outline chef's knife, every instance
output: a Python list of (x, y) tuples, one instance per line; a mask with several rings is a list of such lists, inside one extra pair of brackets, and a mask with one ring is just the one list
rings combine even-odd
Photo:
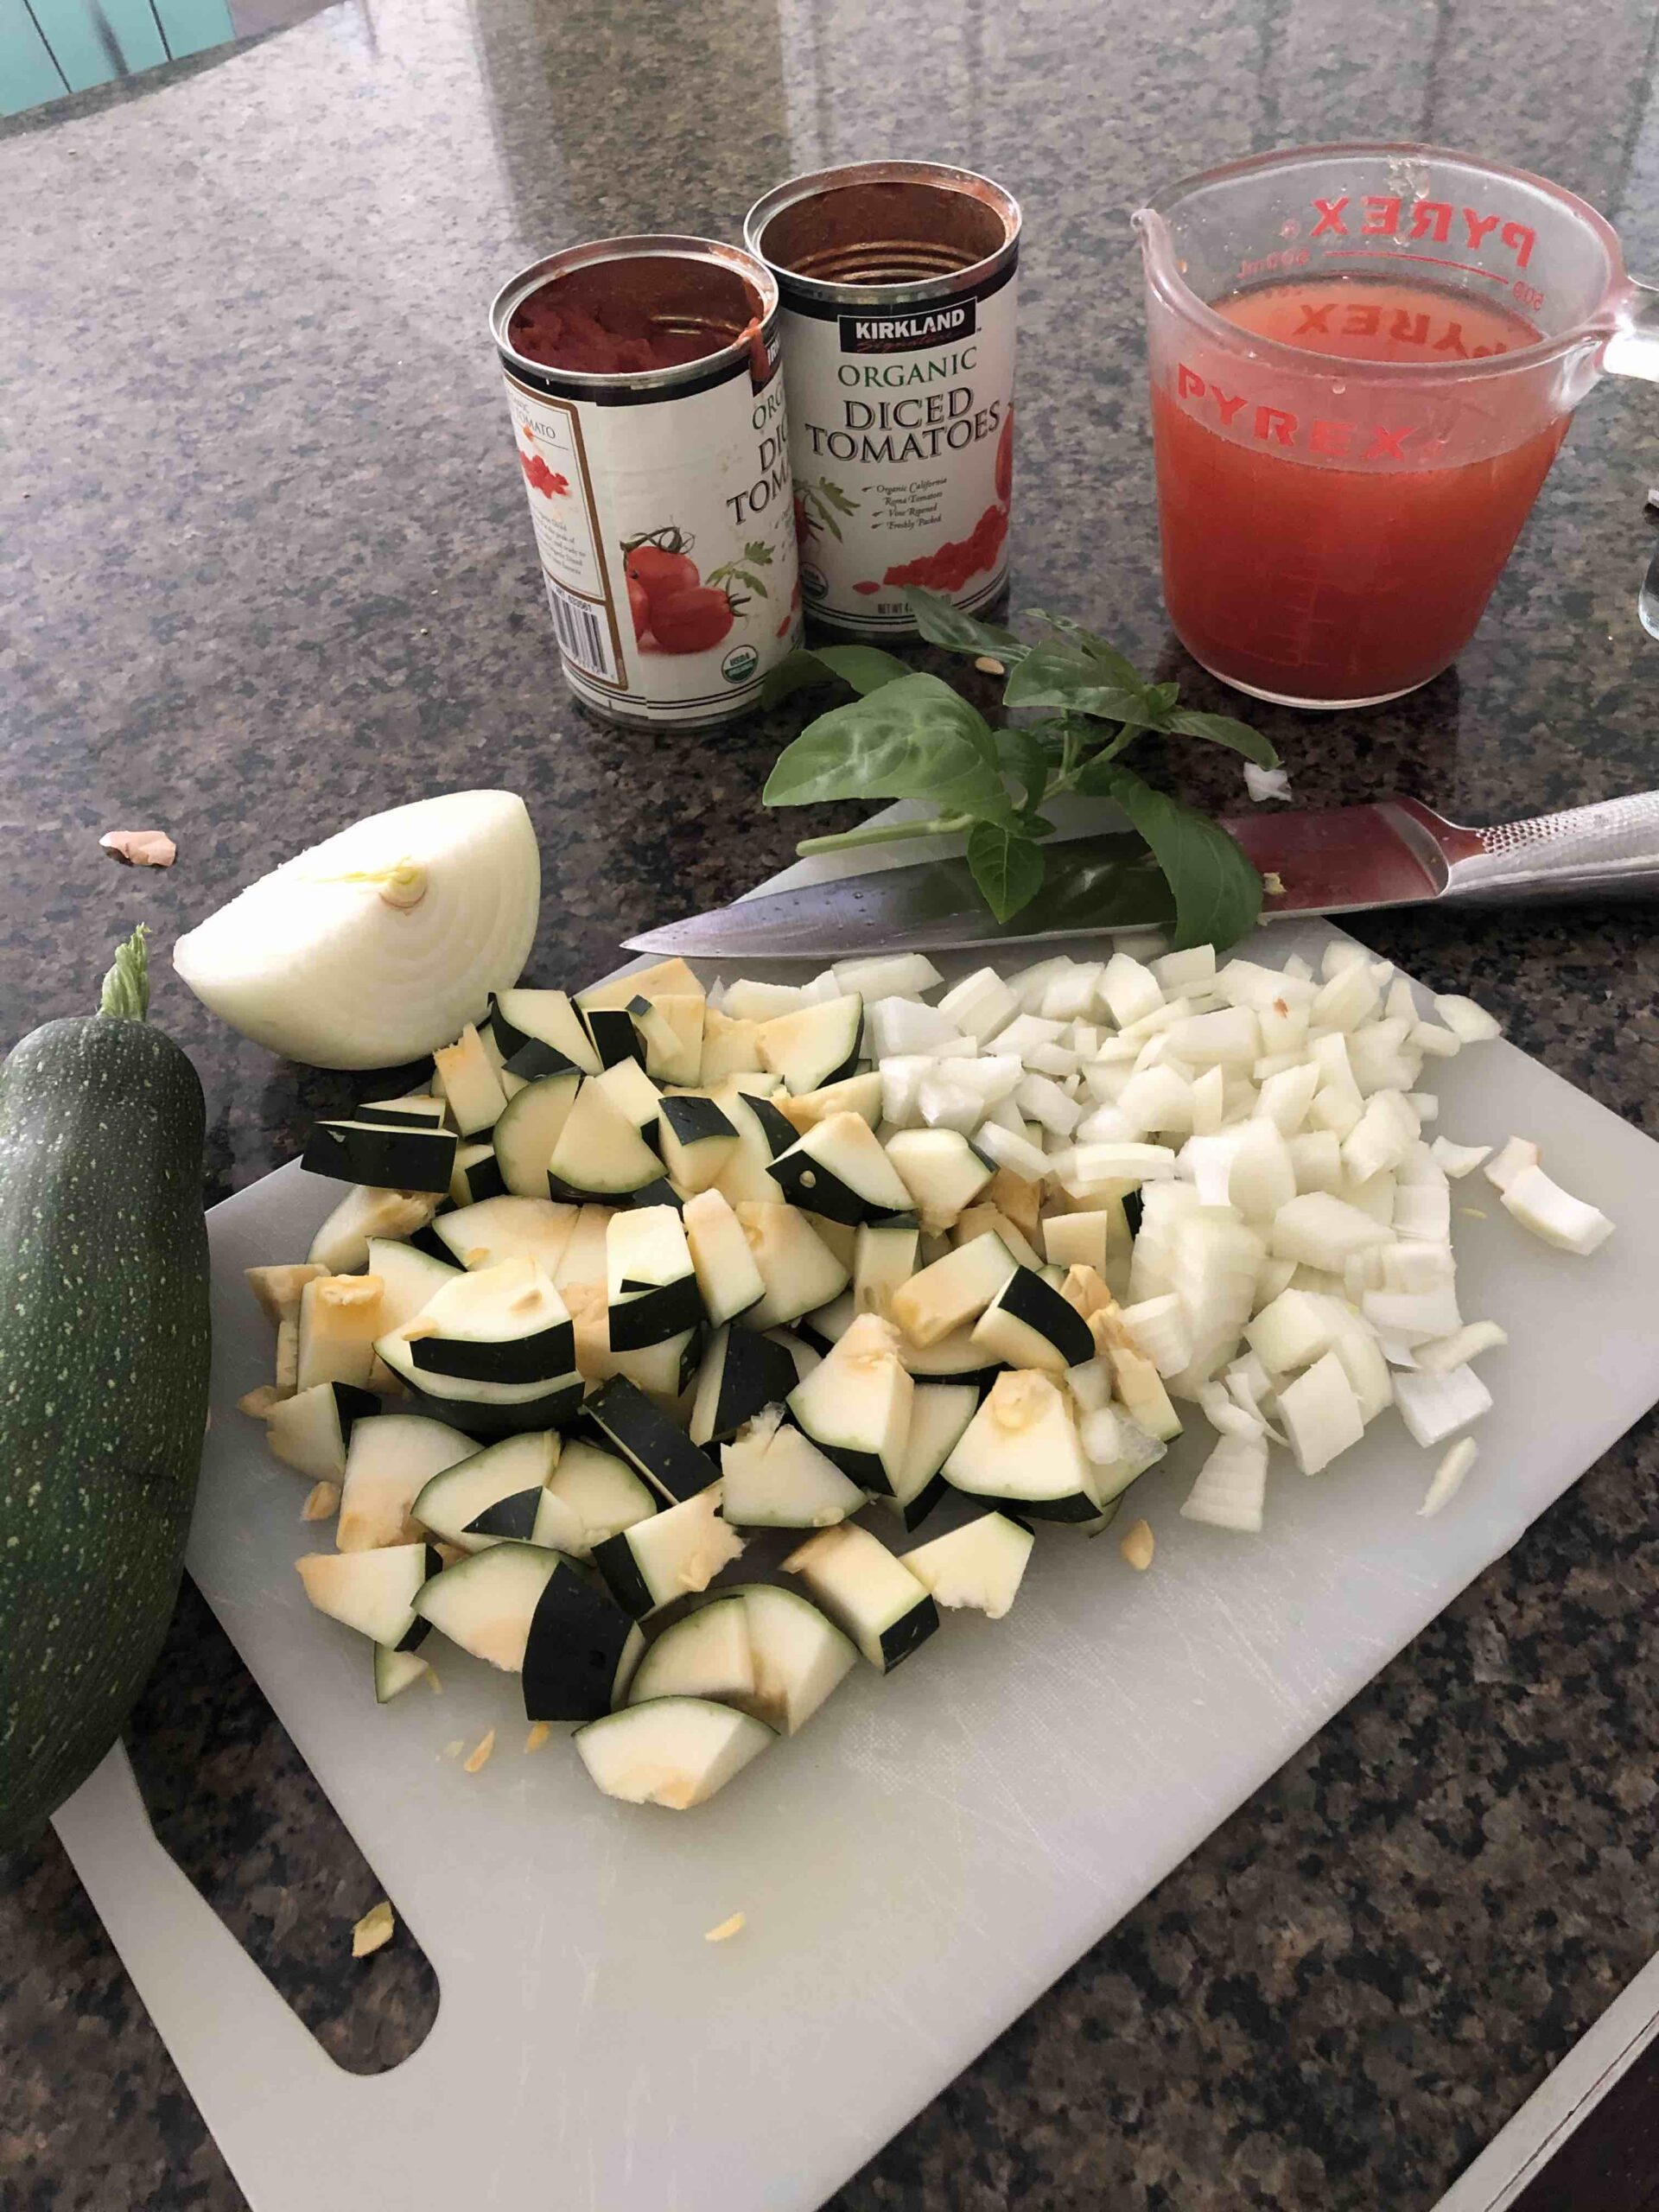
[[(1268, 885), (1262, 918), (1343, 913), (1421, 903), (1487, 904), (1659, 894), (1659, 792), (1649, 792), (1491, 828), (1459, 828), (1407, 797), (1325, 811), (1295, 810), (1227, 817), (1225, 824), (1261, 871)], [(626, 942), (635, 951), (748, 959), (827, 958), (885, 948), (944, 949), (1125, 931), (1168, 923), (1173, 913), (1168, 889), (1138, 837), (1121, 831), (1050, 842), (1044, 890), (1005, 925), (990, 916), (962, 858), (881, 868), (796, 890), (769, 893), (641, 933)]]

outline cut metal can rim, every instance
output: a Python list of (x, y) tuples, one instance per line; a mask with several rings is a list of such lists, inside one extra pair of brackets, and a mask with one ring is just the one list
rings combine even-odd
[(525, 300), (552, 279), (608, 262), (652, 257), (705, 262), (735, 274), (753, 288), (759, 302), (754, 322), (763, 338), (772, 333), (779, 302), (779, 285), (772, 271), (758, 256), (725, 242), (683, 234), (629, 234), (582, 242), (542, 257), (508, 280), (497, 293), (489, 309), (489, 334), (505, 364), (524, 379), (575, 397), (601, 401), (609, 393), (657, 394), (721, 379), (751, 358), (755, 328), (748, 327), (721, 346), (692, 360), (646, 371), (586, 372), (534, 360), (517, 349), (507, 336), (512, 315)]
[[(880, 308), (957, 298), (1015, 265), (1023, 224), (1020, 203), (1006, 188), (976, 172), (951, 164), (894, 159), (850, 163), (800, 175), (778, 184), (753, 204), (744, 220), (743, 237), (747, 252), (772, 275), (786, 299), (811, 301), (830, 306)], [(776, 217), (810, 199), (853, 187), (886, 183), (912, 184), (962, 194), (990, 209), (1002, 222), (1004, 235), (1000, 245), (975, 261), (930, 276), (906, 277), (887, 282), (847, 282), (816, 277), (766, 257), (760, 241)]]

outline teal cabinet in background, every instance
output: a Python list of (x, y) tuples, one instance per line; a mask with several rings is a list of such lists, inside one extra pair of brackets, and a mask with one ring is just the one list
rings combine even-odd
[(15, 114), (68, 92), (102, 84), (231, 41), (235, 35), (226, 0), (0, 0), (0, 115)]

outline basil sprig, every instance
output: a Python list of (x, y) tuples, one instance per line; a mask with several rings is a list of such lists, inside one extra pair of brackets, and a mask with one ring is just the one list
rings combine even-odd
[(944, 597), (916, 588), (906, 593), (924, 638), (944, 649), (997, 661), (1007, 672), (1004, 708), (1039, 717), (995, 727), (952, 686), (872, 645), (828, 646), (793, 652), (768, 677), (768, 704), (831, 677), (845, 683), (856, 696), (812, 721), (778, 759), (763, 793), (766, 804), (779, 806), (850, 799), (919, 799), (935, 806), (933, 817), (899, 823), (876, 823), (800, 842), (802, 854), (935, 834), (965, 834), (968, 866), (993, 915), (1006, 922), (1034, 898), (1045, 880), (1046, 803), (1065, 791), (1112, 799), (1122, 810), (1169, 885), (1176, 909), (1175, 947), (1235, 942), (1255, 924), (1264, 892), (1260, 873), (1223, 826), (1141, 779), (1121, 757), (1145, 736), (1187, 737), (1223, 747), (1266, 767), (1277, 765), (1277, 751), (1259, 732), (1230, 716), (1180, 708), (1177, 683), (1146, 683), (1120, 651), (1068, 618), (1032, 611), (1053, 635), (1034, 645), (965, 613)]

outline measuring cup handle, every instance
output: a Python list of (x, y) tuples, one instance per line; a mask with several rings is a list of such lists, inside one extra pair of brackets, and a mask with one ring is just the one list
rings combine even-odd
[(1659, 382), (1659, 287), (1628, 277), (1616, 308), (1617, 323), (1601, 354), (1600, 366), (1607, 372)]
[(1514, 903), (1528, 899), (1592, 896), (1611, 898), (1659, 895), (1659, 793), (1651, 791), (1462, 834), (1478, 842), (1478, 849), (1452, 861), (1444, 897), (1453, 900)]

